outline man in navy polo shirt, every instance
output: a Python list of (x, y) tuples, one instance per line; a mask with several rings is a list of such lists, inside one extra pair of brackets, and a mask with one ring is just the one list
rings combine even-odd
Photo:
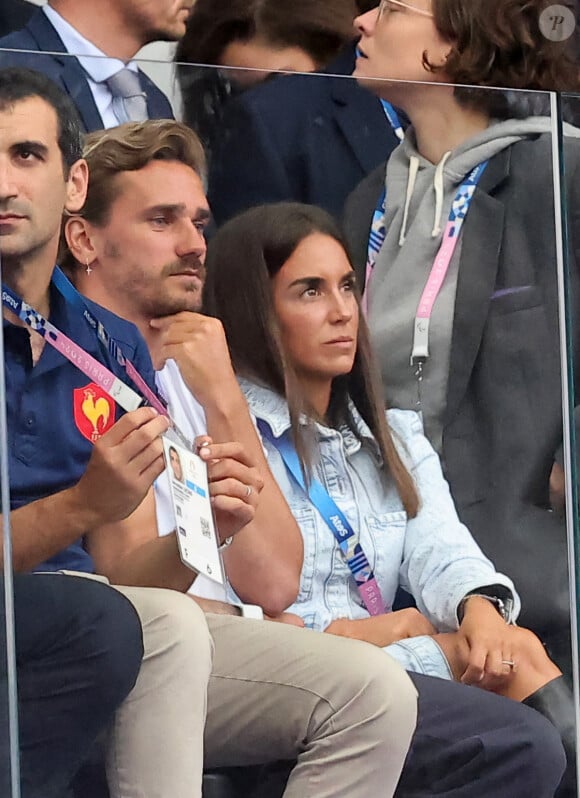
[[(15, 567), (21, 571), (64, 565), (95, 571), (121, 583), (187, 589), (195, 577), (180, 563), (174, 534), (159, 539), (155, 528), (152, 483), (164, 468), (161, 438), (169, 423), (149, 406), (130, 410), (133, 390), (117, 359), (102, 354), (87, 333), (88, 321), (80, 299), (54, 271), (62, 213), (77, 213), (83, 205), (87, 187), (87, 165), (80, 157), (79, 127), (70, 100), (40, 74), (16, 69), (0, 71), (0, 251), (3, 267), (3, 297), (9, 373), (10, 462), (14, 477), (14, 505), (11, 513)], [(203, 729), (207, 699), (211, 730), (204, 754), (214, 765), (238, 765), (282, 759), (299, 759), (287, 785), (287, 795), (303, 798), (364, 798), (371, 792), (392, 793), (404, 762), (416, 720), (416, 693), (407, 675), (381, 652), (356, 641), (304, 633), (301, 629), (226, 615), (205, 617), (196, 603), (175, 590), (118, 587), (136, 607), (143, 625), (144, 659), (136, 684), (116, 716), (108, 778), (113, 798), (200, 798)], [(217, 525), (222, 538), (235, 536), (251, 524), (263, 481), (240, 444), (226, 442), (204, 446)], [(132, 357), (142, 376), (131, 383), (153, 401), (150, 364), (136, 329), (88, 302), (89, 311), (115, 335), (125, 358)], [(112, 391), (128, 411), (118, 419), (108, 391)], [(559, 749), (551, 738), (543, 739), (555, 756), (557, 770)], [(164, 226), (156, 213), (139, 223)], [(256, 558), (255, 567), (267, 572), (267, 564)], [(169, 203), (179, 216), (182, 207)]]
[[(9, 431), (9, 459), (12, 493), (11, 516), (14, 570), (23, 572), (61, 567), (91, 571), (108, 534), (122, 536), (124, 530), (113, 523), (128, 516), (149, 490), (152, 480), (164, 467), (159, 436), (168, 423), (151, 409), (143, 406), (111, 425), (118, 411), (97, 385), (98, 363), (84, 374), (12, 313), (21, 298), (93, 354), (96, 348), (81, 314), (67, 303), (52, 281), (63, 211), (77, 211), (84, 201), (88, 174), (80, 155), (80, 134), (76, 113), (69, 99), (42, 75), (24, 70), (4, 70), (0, 72), (0, 253), (2, 260)], [(136, 684), (115, 716), (108, 772), (112, 798), (136, 794), (156, 798), (167, 795), (191, 798), (201, 791), (202, 741), (207, 685), (211, 664), (211, 641), (203, 613), (188, 599), (173, 590), (121, 589), (138, 611), (143, 629), (144, 657)], [(109, 323), (149, 379), (149, 361), (135, 329), (107, 314), (102, 321)], [(182, 683), (178, 680), (186, 667), (193, 677)], [(147, 567), (142, 560), (133, 564), (136, 573)], [(131, 581), (131, 565), (125, 569), (129, 585)], [(77, 348), (70, 356), (86, 358)], [(116, 374), (120, 369), (108, 358)], [(121, 537), (120, 548), (129, 543)]]

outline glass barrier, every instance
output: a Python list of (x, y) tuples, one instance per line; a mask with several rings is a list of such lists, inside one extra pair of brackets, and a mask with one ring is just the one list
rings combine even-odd
[[(564, 409), (568, 435), (564, 435), (563, 461), (558, 476), (559, 505), (565, 499), (571, 569), (574, 579), (574, 591), (571, 597), (572, 641), (576, 664), (580, 642), (580, 628), (578, 624), (578, 588), (580, 573), (580, 529), (578, 476), (580, 472), (580, 429), (578, 425), (578, 375), (580, 371), (578, 344), (579, 309), (578, 304), (578, 182), (577, 175), (578, 141), (580, 137), (580, 94), (563, 94), (552, 99), (553, 107), (557, 109), (557, 124), (559, 173), (556, 177), (555, 188), (561, 204), (557, 206), (556, 223), (562, 226), (562, 264), (560, 308), (562, 336), (566, 348), (567, 374), (562, 386), (567, 394), (567, 405)], [(578, 700), (579, 668), (574, 669), (577, 729), (580, 726), (580, 708)]]
[[(11, 558), (4, 554), (10, 550), (10, 536), (8, 524), (2, 531), (0, 541), (1, 558), (0, 569), (0, 793), (8, 798), (20, 798), (17, 694), (12, 576), (10, 564)], [(4, 514), (4, 509), (9, 507), (9, 488), (5, 466), (7, 449), (5, 432), (6, 428), (5, 418), (0, 418), (0, 474), (3, 518), (9, 518), (9, 513)], [(0, 385), (0, 415), (4, 413), (4, 396), (3, 385)], [(0, 380), (4, 380), (3, 369), (0, 365)], [(0, 332), (0, 352), (2, 352), (2, 336)]]
[[(170, 110), (199, 133), (208, 159), (208, 195), (214, 221), (208, 232), (210, 254), (220, 227), (233, 216), (257, 205), (291, 201), (313, 204), (329, 212), (342, 225), (363, 297), (387, 406), (420, 412), (425, 433), (440, 458), (459, 517), (501, 575), (481, 563), (475, 576), (463, 576), (466, 592), (480, 588), (501, 600), (502, 610), (510, 610), (509, 576), (513, 580), (522, 602), (518, 623), (536, 633), (577, 694), (570, 711), (578, 704), (578, 635), (575, 600), (577, 522), (571, 486), (576, 484), (567, 412), (575, 407), (572, 357), (575, 329), (569, 320), (567, 338), (561, 339), (564, 288), (576, 278), (555, 211), (566, 210), (569, 241), (575, 220), (574, 191), (569, 189), (564, 207), (558, 177), (571, 189), (576, 166), (570, 167), (567, 146), (574, 157), (576, 132), (564, 127), (563, 147), (558, 147), (558, 117), (551, 94), (378, 80), (362, 77), (359, 83), (347, 74), (287, 74), (141, 61), (150, 117)], [(87, 82), (75, 94), (85, 128), (98, 129), (104, 122)], [(426, 598), (408, 575), (396, 600), (403, 603), (414, 589), (422, 607)], [(386, 510), (374, 514), (369, 535), (389, 527)], [(441, 549), (441, 555), (465, 556), (453, 534)], [(101, 98), (101, 113), (113, 119), (120, 104)], [(51, 55), (36, 55), (38, 66), (49, 73)], [(504, 667), (517, 670), (520, 664), (505, 652)], [(396, 118), (386, 99), (405, 108)], [(6, 53), (0, 56), (0, 66), (19, 59)], [(568, 340), (569, 358), (560, 341)], [(376, 554), (377, 564), (389, 554)], [(574, 734), (568, 725), (569, 748)]]

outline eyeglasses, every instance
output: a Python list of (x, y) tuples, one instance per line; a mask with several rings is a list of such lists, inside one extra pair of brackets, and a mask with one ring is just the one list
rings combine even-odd
[(416, 7), (402, 0), (381, 0), (379, 7), (378, 18), (379, 20), (384, 17), (388, 16), (388, 14), (401, 8), (403, 8), (421, 15), (432, 18), (433, 14), (430, 12)]

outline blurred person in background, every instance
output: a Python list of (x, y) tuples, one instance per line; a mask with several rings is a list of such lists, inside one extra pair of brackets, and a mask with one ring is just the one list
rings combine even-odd
[(209, 155), (214, 137), (219, 134), (225, 107), (228, 101), (243, 91), (272, 77), (275, 72), (314, 72), (323, 69), (334, 60), (354, 36), (353, 18), (357, 14), (355, 0), (297, 0), (289, 5), (277, 0), (231, 0), (217, 4), (211, 0), (197, 0), (190, 16), (186, 32), (176, 51), (177, 72), (183, 97), (184, 120), (198, 133)]
[(11, 32), (22, 28), (28, 21), (35, 9), (35, 5), (27, 0), (3, 0), (0, 10), (0, 36), (4, 36)]
[[(225, 15), (219, 25), (209, 19), (215, 12), (208, 0), (199, 0), (194, 9), (189, 30), (178, 52), (178, 59), (221, 65), (221, 72), (207, 77), (210, 89), (201, 92), (185, 66), (180, 77), (184, 97), (185, 117), (210, 147), (209, 199), (218, 225), (247, 207), (266, 202), (293, 200), (316, 204), (340, 217), (348, 193), (392, 151), (398, 140), (387, 121), (381, 102), (349, 79), (355, 64), (356, 33), (352, 17), (361, 7), (351, 0), (304, 0), (292, 4), (292, 16), (284, 0), (271, 0), (258, 4), (253, 0), (224, 4), (224, 13), (236, 5), (253, 11), (235, 22)], [(266, 81), (273, 69), (303, 71), (323, 70), (322, 75), (294, 74)], [(241, 94), (240, 77), (257, 86)], [(263, 72), (240, 72), (240, 67), (265, 67)], [(232, 80), (223, 77), (225, 66), (235, 67)], [(197, 39), (204, 26), (210, 33)], [(204, 8), (207, 19), (199, 18)]]
[(0, 49), (33, 51), (0, 53), (0, 67), (19, 66), (42, 71), (70, 95), (75, 103), (86, 131), (112, 127), (129, 120), (140, 121), (149, 118), (170, 118), (174, 115), (169, 101), (156, 85), (140, 70), (134, 58), (143, 46), (154, 41), (177, 41), (184, 33), (193, 0), (101, 0), (97, 3), (87, 0), (50, 0), (48, 4), (36, 10), (24, 28), (0, 39)]

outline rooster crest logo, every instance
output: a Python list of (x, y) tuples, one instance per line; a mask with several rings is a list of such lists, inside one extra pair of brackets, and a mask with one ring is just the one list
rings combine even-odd
[(114, 423), (115, 417), (113, 400), (94, 382), (82, 388), (74, 389), (74, 416), (76, 425), (83, 436), (93, 443), (97, 441)]

